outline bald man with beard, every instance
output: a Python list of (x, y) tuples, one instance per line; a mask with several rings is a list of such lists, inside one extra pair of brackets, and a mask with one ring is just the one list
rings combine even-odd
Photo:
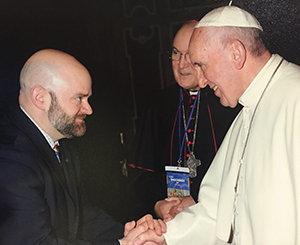
[[(91, 86), (92, 82), (88, 70), (72, 56), (60, 51), (47, 49), (39, 51), (32, 55), (22, 68), (20, 76), (20, 84), (19, 107), (13, 109), (0, 123), (0, 244), (28, 245), (37, 244), (104, 244), (108, 245), (119, 244), (126, 245), (131, 243), (135, 236), (149, 227), (154, 228), (153, 223), (149, 224), (145, 221), (147, 217), (138, 221), (138, 228), (135, 222), (131, 222), (125, 225), (125, 232), (123, 225), (115, 221), (103, 211), (88, 204), (85, 197), (80, 180), (80, 164), (78, 156), (68, 139), (84, 135), (86, 128), (84, 118), (93, 112), (88, 100), (92, 93)], [(126, 236), (122, 237), (124, 231)]]

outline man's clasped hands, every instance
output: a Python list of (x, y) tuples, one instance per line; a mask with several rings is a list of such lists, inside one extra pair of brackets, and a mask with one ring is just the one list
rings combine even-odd
[(165, 239), (163, 235), (167, 230), (165, 222), (172, 220), (178, 213), (190, 206), (195, 204), (195, 202), (191, 196), (184, 197), (172, 197), (159, 201), (155, 205), (155, 210), (157, 217), (162, 219), (154, 219), (149, 213), (137, 221), (133, 221), (126, 223), (124, 231), (124, 237), (120, 240), (123, 245), (143, 245), (141, 244), (152, 245), (157, 244), (162, 245), (166, 245)]

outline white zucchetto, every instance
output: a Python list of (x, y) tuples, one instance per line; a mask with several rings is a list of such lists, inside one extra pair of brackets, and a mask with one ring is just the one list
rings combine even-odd
[(252, 15), (246, 11), (242, 9), (235, 6), (227, 6), (223, 7), (220, 7), (213, 10), (208, 13), (196, 24), (195, 28), (204, 27), (221, 27), (225, 26), (238, 27), (245, 27), (256, 28), (262, 31), (263, 31), (263, 29), (257, 19)]

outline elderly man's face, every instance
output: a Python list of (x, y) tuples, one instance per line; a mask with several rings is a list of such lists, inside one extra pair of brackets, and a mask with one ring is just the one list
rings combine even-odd
[(198, 67), (194, 67), (191, 63), (187, 51), (188, 53), (189, 42), (195, 26), (197, 22), (190, 22), (182, 27), (177, 33), (173, 41), (172, 58), (174, 58), (172, 61), (172, 66), (175, 79), (180, 86), (187, 89), (194, 91), (200, 89), (199, 84), (202, 80), (206, 80), (205, 79), (202, 72)]
[(220, 98), (220, 103), (225, 106), (235, 107), (237, 104), (239, 96), (236, 95), (236, 87), (232, 78), (232, 69), (228, 60), (229, 54), (227, 49), (221, 50), (217, 45), (213, 44), (211, 45), (205, 41), (206, 30), (202, 27), (195, 29), (191, 38), (189, 46), (189, 51), (191, 62), (195, 67), (200, 67), (203, 72), (204, 77), (208, 80), (200, 80), (199, 86), (203, 88), (207, 85), (216, 92), (214, 94)]
[[(191, 22), (181, 28), (177, 33), (174, 39), (173, 43), (172, 56), (177, 60), (172, 60), (172, 66), (174, 77), (177, 82), (181, 87), (194, 91), (200, 89), (199, 85), (199, 80), (204, 79), (201, 69), (196, 68), (189, 62), (189, 58), (187, 54), (190, 38), (193, 32), (193, 29), (196, 23), (197, 22)], [(180, 57), (179, 61), (177, 59)]]

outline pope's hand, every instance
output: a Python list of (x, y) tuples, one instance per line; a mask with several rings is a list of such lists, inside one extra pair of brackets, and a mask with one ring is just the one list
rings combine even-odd
[(167, 198), (163, 200), (158, 201), (155, 205), (155, 212), (158, 217), (163, 219), (166, 222), (172, 220), (178, 213), (195, 204), (196, 204), (192, 197), (190, 196), (187, 196), (183, 197), (173, 197)]

